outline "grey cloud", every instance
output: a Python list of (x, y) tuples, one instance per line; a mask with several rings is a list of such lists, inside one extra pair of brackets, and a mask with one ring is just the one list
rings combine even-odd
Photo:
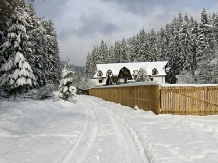
[[(96, 34), (101, 34), (107, 36), (109, 36), (118, 31), (119, 31), (119, 27), (115, 24), (107, 20), (99, 14), (96, 13), (92, 14), (90, 13), (88, 16), (82, 13), (78, 21), (79, 22), (72, 22), (67, 25), (62, 27), (62, 29), (59, 29), (58, 35), (58, 39), (63, 40), (69, 38), (73, 35), (74, 35), (81, 38), (86, 37), (95, 37)], [(79, 28), (75, 28), (75, 23), (79, 24)]]
[(94, 37), (95, 34), (99, 33), (105, 35), (111, 35), (113, 33), (118, 31), (119, 29), (119, 27), (115, 24), (106, 20), (104, 20), (104, 18), (99, 15), (95, 13), (95, 14), (88, 15), (82, 14), (80, 17), (80, 27), (74, 31), (77, 36), (80, 37)]
[(38, 16), (45, 17), (47, 19), (51, 19), (59, 16), (64, 10), (65, 4), (70, 0), (35, 0), (34, 2), (34, 6), (37, 14)]
[(179, 1), (175, 0), (100, 0), (103, 2), (113, 2), (118, 4), (120, 8), (128, 12), (129, 12), (140, 15), (152, 14), (151, 11), (152, 11), (154, 7), (163, 6), (166, 8), (169, 8)]
[(99, 15), (95, 13), (96, 14), (94, 14), (87, 16), (83, 14), (81, 15), (80, 19), (80, 23), (81, 23), (79, 28), (75, 31), (75, 34), (80, 37), (83, 37), (88, 36), (92, 37), (97, 33), (99, 33), (105, 35), (110, 35), (115, 32), (119, 31), (119, 27), (115, 24), (111, 22), (109, 22)]
[(69, 28), (59, 29), (58, 34), (58, 36), (57, 36), (59, 40), (63, 40), (67, 39), (71, 37), (71, 34), (72, 36), (75, 31), (73, 28), (73, 25), (71, 26), (68, 25), (67, 27)]

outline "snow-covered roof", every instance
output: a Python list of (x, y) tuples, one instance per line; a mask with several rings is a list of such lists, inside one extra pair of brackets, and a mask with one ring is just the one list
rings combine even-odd
[(152, 75), (152, 71), (155, 67), (158, 71), (158, 74), (156, 75), (162, 75), (160, 76), (166, 75), (164, 68), (166, 66), (167, 62), (168, 61), (158, 61), (156, 62), (139, 62), (123, 63), (119, 63), (101, 64), (97, 64), (97, 71), (93, 78), (99, 78), (98, 74), (97, 76), (99, 70), (102, 71), (103, 74), (102, 77), (106, 77), (106, 74), (108, 70), (111, 70), (113, 74), (114, 75), (118, 75), (121, 68), (125, 67), (129, 69), (132, 75), (134, 74), (134, 70), (138, 70), (138, 71), (142, 68), (146, 69), (148, 74), (148, 75)]

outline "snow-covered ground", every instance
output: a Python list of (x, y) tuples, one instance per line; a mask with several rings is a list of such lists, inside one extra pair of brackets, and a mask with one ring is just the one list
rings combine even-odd
[(105, 101), (96, 97), (81, 95), (76, 100), (69, 102), (48, 100), (40, 101), (32, 100), (20, 102), (16, 102), (0, 101), (0, 163), (24, 163), (28, 162), (35, 163), (123, 163), (140, 163), (144, 162), (161, 163), (187, 163), (191, 162), (206, 163), (213, 163), (218, 162), (218, 116), (207, 116), (203, 117), (193, 116), (156, 115), (149, 111), (146, 112), (136, 108), (136, 110), (129, 107), (114, 103)]

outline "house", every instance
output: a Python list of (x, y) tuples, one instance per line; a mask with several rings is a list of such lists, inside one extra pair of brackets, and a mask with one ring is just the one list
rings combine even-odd
[(155, 62), (141, 62), (121, 63), (101, 64), (97, 64), (97, 70), (93, 78), (95, 81), (96, 86), (109, 85), (113, 84), (126, 83), (127, 80), (131, 80), (136, 79), (141, 69), (146, 69), (148, 75), (151, 81), (156, 81), (160, 83), (165, 83), (166, 70), (166, 64), (169, 62), (165, 61), (159, 61)]

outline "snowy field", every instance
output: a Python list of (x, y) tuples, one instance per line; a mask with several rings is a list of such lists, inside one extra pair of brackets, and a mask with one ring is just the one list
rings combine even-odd
[(0, 163), (25, 163), (29, 162), (34, 163), (148, 163), (190, 163), (194, 162), (199, 163), (218, 163), (218, 116), (209, 116), (201, 117), (195, 116), (155, 115), (149, 111), (146, 112), (136, 108), (136, 110), (119, 104), (104, 101), (95, 97), (80, 95), (76, 100), (69, 102), (48, 100), (40, 101), (32, 100), (21, 102), (11, 102), (0, 100)]

